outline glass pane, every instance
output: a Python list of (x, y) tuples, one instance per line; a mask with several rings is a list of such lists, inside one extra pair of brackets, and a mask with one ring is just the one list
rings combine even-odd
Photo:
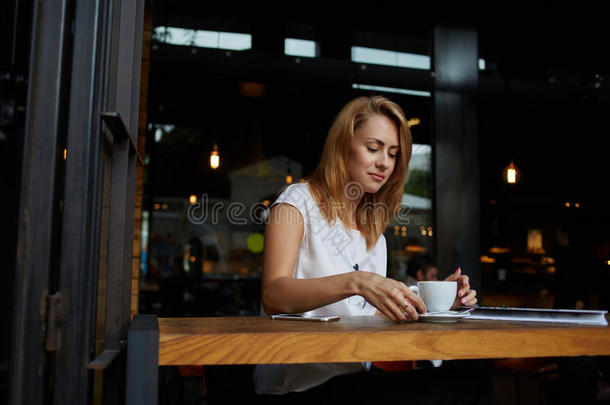
[(196, 30), (172, 27), (167, 27), (159, 26), (154, 28), (153, 39), (157, 41), (175, 45), (192, 46), (232, 50), (244, 50), (251, 49), (252, 38), (251, 34), (202, 30)]
[[(265, 222), (269, 207), (287, 184), (298, 182), (311, 174), (319, 162), (320, 154), (332, 120), (346, 101), (361, 95), (373, 95), (372, 91), (356, 88), (335, 87), (313, 81), (298, 83), (277, 81), (273, 83), (247, 82), (214, 76), (200, 79), (198, 87), (183, 85), (180, 77), (172, 78), (172, 87), (158, 81), (151, 84), (163, 89), (164, 105), (181, 104), (181, 108), (170, 113), (159, 112), (151, 105), (151, 142), (147, 142), (147, 155), (151, 158), (146, 167), (143, 212), (148, 212), (148, 243), (142, 249), (140, 312), (172, 316), (258, 315), (260, 310), (260, 279), (263, 262)], [(422, 124), (411, 127), (416, 145), (404, 196), (406, 211), (387, 227), (385, 234), (388, 245), (388, 275), (398, 277), (408, 259), (417, 253), (432, 253), (431, 206), (429, 129), (430, 98), (388, 92), (384, 94), (408, 111), (408, 118), (419, 118)], [(206, 97), (197, 96), (197, 88), (206, 88)], [(211, 156), (219, 160), (217, 168), (210, 167)], [(192, 102), (183, 104), (184, 98)], [(399, 232), (394, 234), (396, 224)]]
[(237, 50), (244, 50), (251, 49), (252, 36), (249, 34), (245, 34), (225, 32), (219, 32), (219, 43), (218, 47), (222, 49)]
[(397, 65), (397, 53), (393, 51), (378, 49), (362, 47), (352, 47), (352, 61), (357, 62), (376, 64), (395, 66)]
[(290, 38), (285, 38), (285, 54), (293, 56), (314, 57), (316, 56), (316, 49), (317, 45), (315, 41)]
[(408, 271), (409, 263), (413, 258), (428, 255), (433, 257), (434, 239), (432, 203), (432, 173), (431, 146), (426, 144), (413, 144), (412, 158), (409, 165), (409, 173), (405, 184), (401, 210), (387, 229), (385, 234), (391, 259), (388, 264), (388, 275), (393, 278), (399, 279), (410, 284), (414, 283), (415, 274), (411, 274), (411, 279)]
[(195, 45), (200, 47), (213, 48), (218, 48), (219, 40), (219, 32), (212, 31), (198, 30), (195, 41)]
[(430, 57), (426, 55), (420, 55), (409, 53), (397, 52), (397, 66), (429, 70), (430, 68)]
[(430, 58), (429, 56), (410, 53), (365, 47), (353, 46), (352, 49), (352, 61), (357, 62), (411, 68), (429, 70), (431, 65)]

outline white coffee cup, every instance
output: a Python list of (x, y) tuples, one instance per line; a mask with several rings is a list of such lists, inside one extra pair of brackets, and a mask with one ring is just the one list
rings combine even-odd
[(446, 311), (450, 310), (456, 297), (457, 289), (457, 282), (453, 281), (422, 281), (417, 282), (417, 286), (410, 286), (409, 288), (421, 297), (425, 304), (428, 312)]

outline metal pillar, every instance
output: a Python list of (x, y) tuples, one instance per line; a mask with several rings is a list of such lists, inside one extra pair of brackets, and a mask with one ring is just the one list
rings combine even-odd
[(49, 364), (45, 349), (47, 302), (53, 271), (54, 244), (57, 227), (55, 222), (59, 211), (56, 195), (57, 166), (61, 155), (58, 150), (66, 84), (64, 60), (69, 22), (65, 1), (53, 2), (35, 2), (33, 15), (27, 102), (18, 231), (14, 306), (11, 345), (9, 404), (43, 404), (48, 391), (47, 380)]
[(469, 275), (473, 288), (480, 288), (480, 205), (477, 122), (478, 58), (477, 33), (474, 28), (447, 25), (438, 22), (434, 28), (434, 64), (435, 80), (434, 103), (434, 151), (435, 191), (436, 249), (441, 275), (448, 275), (460, 266), (463, 272)]

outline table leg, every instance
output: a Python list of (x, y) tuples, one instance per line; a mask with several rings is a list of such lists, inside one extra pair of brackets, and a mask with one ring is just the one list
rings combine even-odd
[(131, 405), (157, 405), (158, 401), (158, 381), (159, 367), (158, 363), (159, 341), (159, 329), (156, 315), (135, 315), (132, 323), (129, 328), (127, 343), (127, 375), (126, 398), (125, 403)]

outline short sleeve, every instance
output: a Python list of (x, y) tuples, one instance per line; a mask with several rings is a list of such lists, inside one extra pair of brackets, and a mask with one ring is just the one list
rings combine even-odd
[(303, 183), (299, 183), (290, 185), (283, 190), (275, 201), (271, 206), (272, 207), (277, 204), (283, 203), (288, 204), (296, 208), (300, 213), (304, 221), (307, 221), (307, 213), (308, 201), (310, 200), (308, 188), (307, 184)]
[(309, 208), (311, 201), (311, 197), (309, 193), (308, 185), (305, 183), (299, 183), (290, 185), (284, 189), (273, 203), (270, 208), (278, 204), (288, 204), (296, 208), (299, 212), (303, 220), (305, 229), (301, 241), (302, 244), (307, 242), (307, 225), (310, 221), (309, 214)]

